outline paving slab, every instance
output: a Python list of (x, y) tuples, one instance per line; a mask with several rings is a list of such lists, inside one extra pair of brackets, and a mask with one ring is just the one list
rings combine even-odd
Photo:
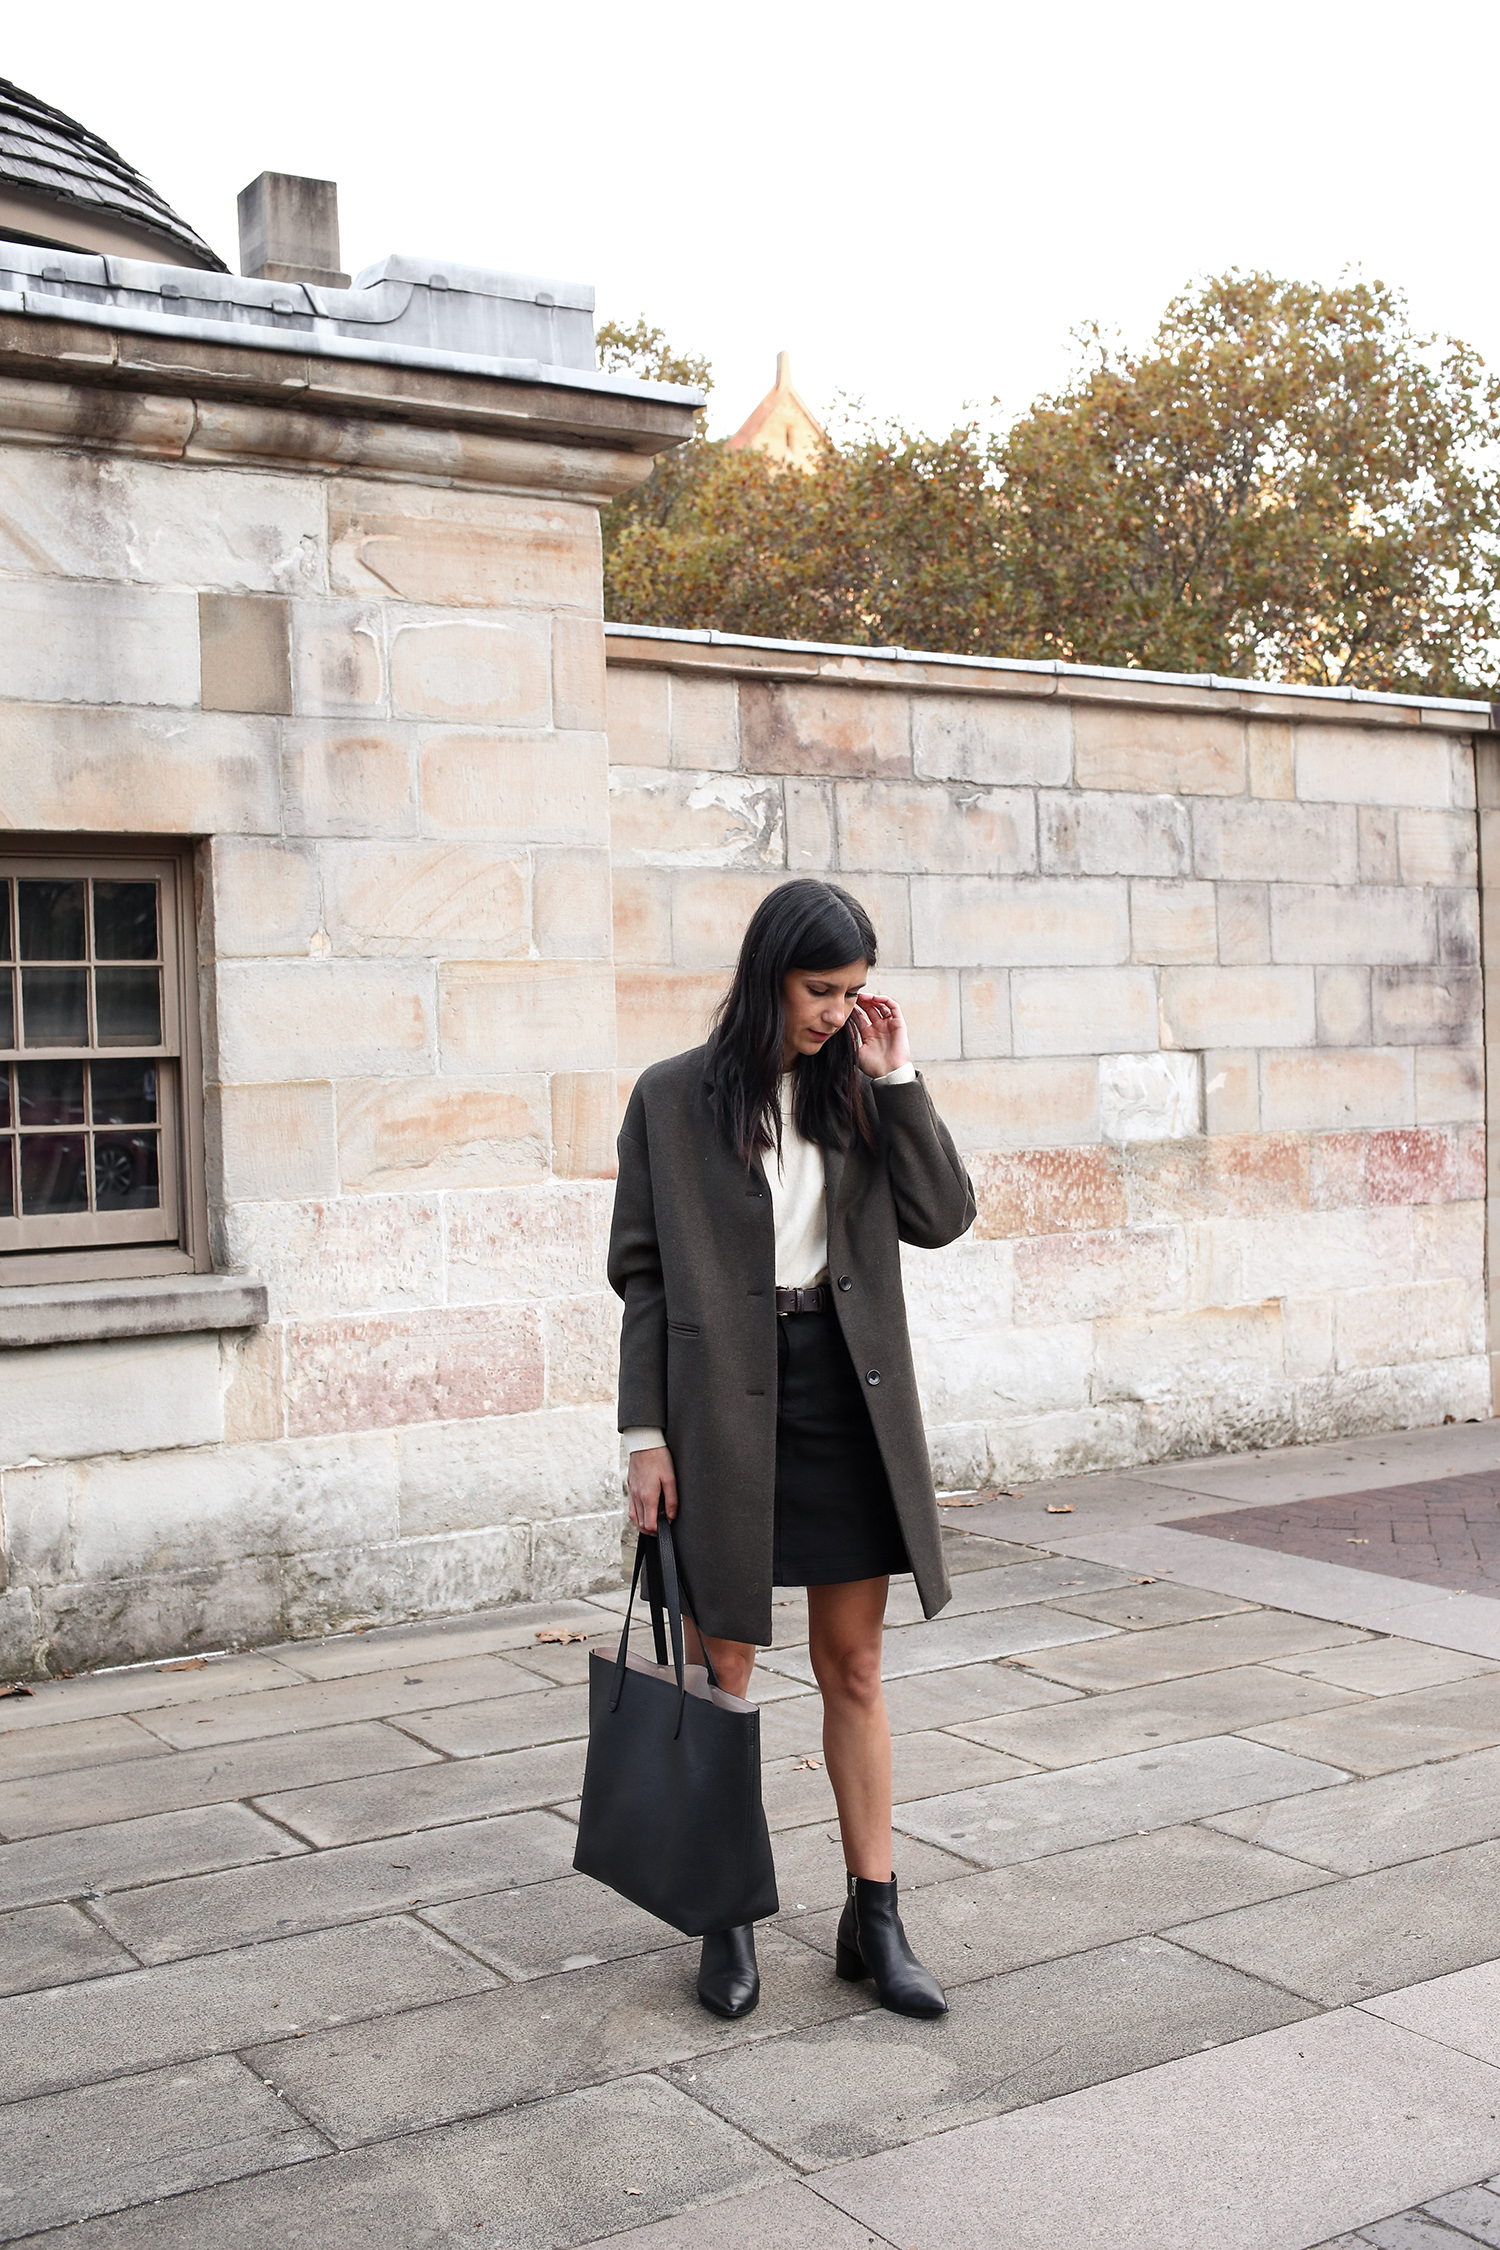
[(760, 1715), (760, 1735), (763, 1770), (780, 1760), (822, 1755), (823, 1702), (819, 1694), (813, 1692), (781, 1700), (763, 1709)]
[(158, 1744), (160, 1755), (146, 1765), (140, 1761), (94, 1766), (0, 1785), (0, 1834), (10, 1838), (49, 1833), (194, 1806), (240, 1800), (300, 1783), (310, 1784), (437, 1763), (437, 1753), (378, 1721), (217, 1748), (171, 1753)]
[(1226, 1454), (1202, 1459), (1153, 1465), (1148, 1474), (1156, 1485), (1256, 1505), (1293, 1501), (1404, 1483), (1416, 1475), (1466, 1474), (1495, 1465), (1496, 1455), (1495, 1429), (1489, 1424), (1458, 1424), (1258, 1452)]
[(571, 1875), (549, 1882), (464, 1899), (427, 1909), (422, 1919), (513, 1981), (527, 1981), (682, 1945), (682, 1934), (584, 1875)]
[(1355, 1874), (1500, 1837), (1500, 1750), (1484, 1750), (1448, 1761), (1351, 1782), (1333, 1797), (1296, 1798), (1209, 1817), (1213, 1826), (1293, 1857), (1346, 1874)]
[[(943, 1555), (951, 1577), (974, 1570), (984, 1569), (1037, 1559), (1037, 1550), (1031, 1546), (969, 1533), (944, 1521), (942, 1528)], [(951, 1508), (950, 1513), (957, 1515), (958, 1509)]]
[(1052, 1598), (1052, 1607), (1136, 1631), (1230, 1615), (1258, 1606), (1241, 1599), (1160, 1580), (1140, 1582), (1133, 1577), (1120, 1587), (1096, 1594), (1073, 1595), (1063, 1591)]
[(1356, 2239), (1357, 2250), (1461, 2250), (1475, 2239), (1471, 2233), (1459, 2233), (1433, 2215), (1430, 2206), (1390, 2218), (1363, 2229)]
[(313, 2031), (395, 2009), (420, 2007), (496, 1987), (494, 1973), (412, 1918), (405, 1917), (264, 1943), (203, 1958), (0, 2001), (0, 2103)]
[(164, 1709), (174, 1704), (260, 1692), (301, 1683), (303, 1674), (264, 1655), (185, 1659), (160, 1665), (137, 1666), (52, 1681), (33, 1681), (31, 1697), (0, 1700), (0, 1739), (100, 1717)]
[(1151, 1937), (1044, 1963), (953, 1990), (948, 2016), (932, 2023), (884, 2012), (802, 2031), (734, 2053), (705, 2054), (670, 2071), (672, 2081), (778, 2154), (810, 2169), (918, 2139), (1209, 2045), (1240, 2038), (1309, 2013), (1304, 2004), (1244, 1977), (1197, 1975), (1186, 1954)]
[(870, 1990), (839, 1981), (824, 1957), (770, 1927), (756, 1936), (763, 1995), (754, 2013), (731, 2024), (708, 2014), (695, 1995), (700, 1944), (693, 1940), (638, 1958), (574, 1971), (283, 2043), (271, 2054), (253, 2049), (246, 2055), (336, 2146), (347, 2147), (451, 2121), (749, 2042), (762, 2043), (789, 2029), (867, 2010), (875, 2004)]
[(581, 1788), (587, 1745), (582, 1739), (467, 1760), (437, 1762), (397, 1774), (380, 1774), (272, 1794), (256, 1800), (263, 1812), (318, 1846), (337, 1846), (576, 1799)]
[(0, 1908), (106, 1893), (132, 1886), (301, 1854), (307, 1847), (246, 1807), (234, 1804), (190, 1809), (0, 1844)]
[(1500, 2067), (1500, 1960), (1487, 1960), (1473, 1966), (1388, 1992), (1365, 2003), (1370, 2014)]
[[(1323, 1872), (1193, 1826), (1181, 1826), (982, 1873), (969, 1871), (933, 1885), (900, 1888), (903, 1923), (918, 1954), (946, 1986), (956, 1986), (1027, 1965), (1158, 1932), (1174, 1924), (1336, 1881)], [(798, 1938), (832, 1956), (840, 1910), (837, 1905), (795, 1919)]]
[(1471, 2181), (1493, 2162), (1500, 2073), (1349, 2009), (1274, 2030), (818, 2175), (817, 2192), (899, 2244), (935, 2250), (1075, 2250), (1095, 2243), (1122, 2250), (1289, 2250), (1359, 2226), (1412, 2200)]
[(537, 1632), (555, 1627), (597, 1629), (594, 1602), (581, 1598), (540, 1604), (524, 1604), (452, 1618), (284, 1643), (263, 1651), (314, 1679), (328, 1680), (386, 1669), (410, 1669), (414, 1659), (428, 1664), (535, 1646)]
[(9, 1995), (103, 1977), (137, 1967), (131, 1955), (74, 1904), (50, 1904), (23, 1909), (0, 1917), (0, 1995)]
[(884, 1681), (884, 1698), (893, 1734), (956, 1726), (1007, 1711), (1036, 1708), (1079, 1700), (1079, 1691), (1016, 1669), (1005, 1661), (966, 1665), (927, 1674), (916, 1673)]
[(1075, 1605), (1064, 1598), (1070, 1595), (1100, 1594), (1129, 1585), (1129, 1574), (1116, 1567), (1060, 1556), (1050, 1555), (991, 1569), (971, 1572), (953, 1580), (953, 1596), (941, 1616), (951, 1618), (1056, 1599), (1071, 1611)]
[(1166, 1743), (1237, 1731), (1257, 1724), (1358, 1701), (1348, 1691), (1317, 1682), (1291, 1678), (1266, 1667), (1251, 1666), (1079, 1699), (1064, 1707), (1005, 1714), (954, 1728), (971, 1740), (983, 1741), (1047, 1769), (1077, 1764)]
[(0, 1733), (0, 1787), (37, 1774), (58, 1773), (72, 1768), (167, 1757), (167, 1748), (158, 1738), (136, 1725), (129, 1716), (107, 1716), (95, 1719), (80, 1719), (38, 1728)]
[(788, 2181), (599, 2241), (590, 2250), (723, 2250), (726, 2243), (744, 2246), (744, 2250), (871, 2250), (885, 2250), (885, 2239), (826, 2203), (811, 2186)]
[(1377, 1774), (1474, 1751), (1500, 1743), (1500, 1674), (1493, 1673), (1400, 1695), (1394, 1694), (1250, 1729), (1256, 1739), (1306, 1755), (1320, 1757), (1361, 1775)]
[(1500, 1675), (1500, 1668), (1483, 1657), (1394, 1637), (1268, 1661), (1272, 1667), (1302, 1677), (1321, 1680), (1369, 1696), (1398, 1695), (1480, 1675)]
[[(781, 1908), (780, 1921), (795, 1927), (806, 1914), (841, 1905), (846, 1895), (846, 1868), (837, 1822), (781, 1830), (772, 1838)], [(963, 1859), (897, 1832), (893, 1834), (894, 1869), (904, 1901), (916, 1889), (971, 1871)]]
[[(587, 1643), (543, 1644), (513, 1650), (505, 1661), (527, 1674), (527, 1686), (533, 1689), (548, 1682), (562, 1686), (576, 1686), (588, 1683), (590, 1656), (596, 1651), (614, 1660), (619, 1646), (619, 1628), (616, 1624)], [(638, 1613), (637, 1627), (632, 1637), (632, 1645), (649, 1652), (650, 1630), (648, 1618)], [(799, 1637), (806, 1639), (805, 1623)]]
[[(1051, 1649), (1066, 1644), (1116, 1637), (1114, 1629), (1089, 1620), (1068, 1618), (1039, 1604), (963, 1617), (945, 1617), (885, 1633), (882, 1670), (887, 1681), (912, 1674), (986, 1663), (1026, 1650)], [(796, 1646), (762, 1655), (761, 1666), (811, 1685), (814, 1677), (808, 1650)]]
[(1341, 2005), (1485, 1960), (1497, 1949), (1494, 1903), (1500, 1871), (1500, 1843), (1486, 1843), (1354, 1877), (1267, 1905), (1251, 1906), (1171, 1929), (1172, 1940), (1329, 2006)]
[(1069, 1685), (1095, 1691), (1112, 1691), (1262, 1662), (1269, 1657), (1358, 1640), (1363, 1636), (1349, 1629), (1274, 1610), (1248, 1610), (1225, 1617), (1143, 1631), (1114, 1633), (1107, 1646), (1060, 1648), (1039, 1642), (1036, 1653), (1026, 1653), (1024, 1666)]
[(468, 1758), (586, 1736), (588, 1729), (588, 1695), (586, 1686), (564, 1688), (544, 1687), (531, 1692), (416, 1713), (403, 1713), (393, 1723), (405, 1734), (453, 1757)]
[(1178, 1823), (1304, 1791), (1346, 1785), (1346, 1777), (1336, 1769), (1227, 1736), (1216, 1736), (1047, 1773), (1031, 1775), (899, 1807), (895, 1817), (900, 1828), (983, 1866), (999, 1866)]
[[(1033, 1770), (1026, 1762), (999, 1751), (943, 1732), (919, 1732), (892, 1738), (893, 1800), (899, 1804), (1004, 1779)], [(835, 1819), (835, 1796), (819, 1750), (815, 1767), (806, 1753), (763, 1763), (762, 1793), (771, 1832)]]
[(333, 1725), (534, 1690), (536, 1678), (506, 1657), (496, 1655), (420, 1664), (416, 1671), (383, 1670), (327, 1682), (298, 1682), (275, 1690), (140, 1712), (138, 1721), (174, 1747), (188, 1749)]
[(1500, 2195), (1483, 2186), (1474, 2186), (1432, 2199), (1423, 2207), (1427, 2215), (1481, 2243), (1500, 2243)]
[[(311, 1928), (381, 1916), (450, 1898), (553, 1877), (571, 1870), (576, 1833), (551, 1813), (538, 1810), (423, 1832), (412, 1836), (305, 1854), (292, 1877), (290, 1862), (150, 1884), (99, 1901), (98, 1916), (144, 1963), (161, 1963)], [(287, 1837), (288, 1850), (302, 1849)]]
[(5, 2177), (0, 2180), (0, 2239), (13, 2237), (272, 2167), (292, 2165), (321, 2151), (322, 2142), (255, 2075), (230, 2055), (15, 2104), (5, 2110)]
[[(744, 2137), (655, 2077), (632, 2078), (452, 2127), (245, 2181), (83, 2226), (68, 2237), (68, 2250), (266, 2250), (267, 2245), (316, 2243), (319, 2250), (367, 2250), (384, 2243), (403, 2250), (451, 2250), (454, 2243), (483, 2241), (502, 2250), (572, 2250), (634, 2221), (647, 2224), (785, 2176), (783, 2167)], [(42, 2250), (42, 2238), (33, 2237), (19, 2250)]]

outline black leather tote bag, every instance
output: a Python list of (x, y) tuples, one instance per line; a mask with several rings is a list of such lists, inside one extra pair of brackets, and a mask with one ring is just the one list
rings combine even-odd
[[(574, 1866), (691, 1937), (767, 1918), (779, 1910), (775, 1873), (761, 1793), (759, 1711), (720, 1688), (710, 1666), (685, 1666), (681, 1598), (671, 1530), (663, 1513), (656, 1538), (639, 1537), (629, 1602), (616, 1659), (597, 1651), (590, 1658), (590, 1734)], [(629, 1652), (632, 1611), (644, 1564), (656, 1646), (655, 1663)], [(663, 1614), (672, 1645), (669, 1665)]]

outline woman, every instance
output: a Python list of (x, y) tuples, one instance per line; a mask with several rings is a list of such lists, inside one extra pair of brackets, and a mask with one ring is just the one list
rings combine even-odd
[[(899, 1918), (891, 1855), (891, 1751), (880, 1678), (882, 1624), (890, 1574), (912, 1570), (928, 1617), (951, 1598), (904, 1312), (898, 1242), (940, 1248), (969, 1227), (976, 1209), (968, 1176), (912, 1065), (900, 1007), (864, 990), (877, 942), (866, 911), (837, 885), (799, 878), (772, 891), (753, 915), (709, 1044), (647, 1069), (635, 1086), (622, 1129), (608, 1274), (624, 1305), (620, 1391), (631, 1520), (648, 1535), (666, 1508), (697, 1630), (722, 1686), (745, 1697), (758, 1644), (770, 1644), (772, 1585), (807, 1586), (811, 1664), (824, 1701), (824, 1755), (837, 1802), (849, 1883), (835, 1954), (840, 1977), (872, 1976), (885, 2006), (923, 2016), (946, 2011), (941, 1986), (912, 1956)], [(748, 2014), (760, 1996), (751, 1927), (706, 1936), (697, 1990), (706, 2008), (726, 2017)]]

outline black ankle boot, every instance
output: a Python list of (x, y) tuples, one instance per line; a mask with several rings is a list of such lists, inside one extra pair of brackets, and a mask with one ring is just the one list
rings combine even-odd
[(732, 2020), (749, 2014), (759, 2002), (760, 1990), (752, 1924), (704, 1935), (697, 1989), (701, 2003), (713, 2013)]
[(896, 1878), (884, 1883), (848, 1875), (848, 1896), (837, 1932), (835, 1961), (838, 1977), (851, 1981), (872, 1976), (881, 2005), (892, 2011), (915, 2016), (936, 2016), (947, 2012), (947, 2003), (937, 1979), (913, 1957), (897, 1908)]

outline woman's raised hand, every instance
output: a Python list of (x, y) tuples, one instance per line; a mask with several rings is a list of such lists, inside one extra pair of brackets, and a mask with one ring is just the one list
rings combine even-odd
[(639, 1531), (652, 1535), (656, 1533), (659, 1508), (664, 1507), (668, 1522), (674, 1521), (679, 1510), (673, 1461), (669, 1447), (662, 1446), (642, 1449), (629, 1454), (627, 1482), (629, 1518)]
[(866, 993), (861, 994), (853, 1012), (858, 1038), (857, 1058), (859, 1066), (867, 1075), (880, 1078), (910, 1061), (910, 1043), (902, 1012), (895, 1001)]

